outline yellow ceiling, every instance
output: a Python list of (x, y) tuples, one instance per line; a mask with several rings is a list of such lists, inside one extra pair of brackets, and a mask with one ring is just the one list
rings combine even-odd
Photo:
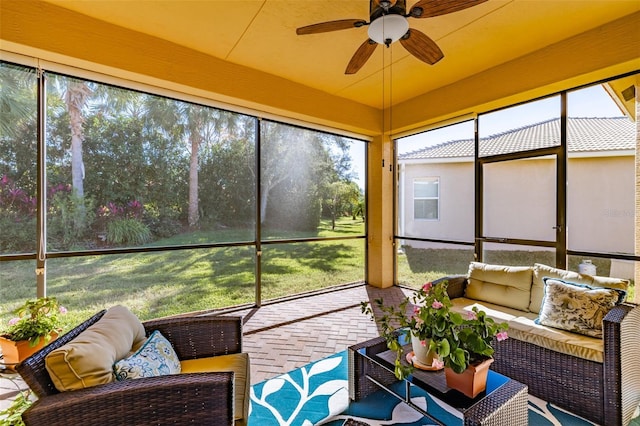
[(367, 38), (367, 27), (313, 35), (297, 36), (294, 30), (298, 27), (331, 20), (350, 18), (369, 19), (369, 4), (368, 0), (206, 0), (202, 1), (124, 0), (46, 0), (51, 3), (134, 30), (158, 37), (231, 62), (278, 76), (377, 108), (382, 106), (381, 82), (383, 65), (390, 67), (393, 80), (391, 102), (396, 103), (457, 81), (639, 10), (640, 1), (595, 0), (492, 0), (466, 10), (438, 17), (422, 19), (409, 18), (410, 26), (424, 32), (439, 44), (445, 55), (444, 59), (432, 67), (413, 58), (398, 42), (388, 49), (378, 46), (375, 54), (358, 73), (350, 76), (344, 75), (345, 66), (355, 51)]
[[(337, 19), (354, 18), (369, 20), (369, 1), (365, 0), (58, 0), (28, 1), (42, 13), (40, 26), (54, 15), (44, 4), (57, 6), (110, 24), (160, 39), (250, 70), (260, 71), (249, 81), (237, 81), (255, 93), (264, 91), (264, 97), (286, 109), (285, 100), (275, 97), (309, 96), (317, 91), (349, 101), (343, 105), (365, 106), (379, 110), (393, 103), (404, 116), (397, 122), (400, 130), (424, 124), (424, 116), (441, 118), (463, 112), (479, 112), (477, 106), (490, 107), (493, 100), (513, 97), (533, 89), (544, 86), (546, 91), (560, 88), (558, 82), (614, 66), (613, 72), (637, 69), (640, 62), (640, 0), (491, 0), (468, 9), (438, 17), (422, 19), (409, 18), (410, 26), (423, 32), (436, 41), (444, 53), (444, 59), (432, 66), (415, 59), (397, 42), (387, 49), (380, 45), (371, 58), (356, 75), (345, 75), (344, 70), (353, 53), (367, 38), (367, 27), (303, 36), (296, 35), (296, 27)], [(0, 37), (18, 43), (30, 43), (28, 36), (8, 27), (0, 30)], [(12, 20), (28, 0), (2, 0), (0, 4), (13, 12)], [(296, 85), (275, 95), (266, 91), (281, 78)], [(442, 104), (453, 98), (460, 98), (458, 105), (445, 108)], [(326, 122), (340, 120), (328, 112), (323, 112)], [(558, 64), (558, 57), (568, 57), (566, 64)], [(355, 129), (369, 126), (364, 119)], [(56, 49), (55, 41), (51, 41), (47, 49)], [(583, 60), (575, 60), (585, 48)], [(256, 75), (268, 76), (261, 83)], [(337, 115), (351, 108), (340, 107)], [(407, 0), (409, 8), (418, 0)], [(295, 87), (310, 89), (309, 94)], [(86, 59), (96, 60), (88, 52)], [(193, 71), (207, 73), (207, 68)], [(208, 78), (217, 79), (215, 71)], [(71, 48), (60, 48), (61, 54)], [(492, 93), (479, 93), (488, 88)], [(61, 25), (52, 20), (50, 26)], [(596, 53), (588, 51), (591, 45)], [(387, 91), (383, 93), (383, 80)]]

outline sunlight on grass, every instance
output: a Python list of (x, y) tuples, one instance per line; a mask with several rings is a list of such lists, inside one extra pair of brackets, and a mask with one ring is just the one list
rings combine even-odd
[[(47, 261), (47, 294), (56, 297), (69, 311), (64, 320), (66, 330), (100, 310), (118, 304), (126, 305), (143, 320), (190, 312), (215, 309), (251, 303), (255, 302), (255, 247), (245, 246), (68, 258), (55, 258)], [(364, 279), (364, 239), (288, 244), (263, 245), (263, 301)], [(13, 316), (11, 312), (28, 298), (35, 299), (35, 261), (0, 262), (0, 276), (3, 284), (0, 288), (0, 324), (5, 324)], [(155, 242), (154, 245), (176, 245), (197, 242), (239, 241), (239, 237), (246, 238), (246, 230), (216, 230), (208, 234), (201, 231)], [(353, 236), (364, 235), (363, 221), (344, 218), (339, 221), (335, 230), (331, 230), (328, 222), (310, 236)]]

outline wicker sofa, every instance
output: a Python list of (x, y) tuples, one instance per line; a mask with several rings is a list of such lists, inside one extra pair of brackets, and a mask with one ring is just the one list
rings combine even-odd
[[(543, 279), (560, 279), (585, 283), (600, 278), (602, 286), (623, 284), (607, 278), (586, 276), (537, 264), (532, 267), (511, 267), (471, 262), (469, 274), (462, 276), (452, 276), (439, 279), (448, 281), (448, 293), (454, 304), (454, 309), (467, 310), (476, 305), (498, 320), (509, 322), (509, 339), (497, 344), (492, 369), (527, 385), (531, 394), (584, 417), (600, 425), (625, 425), (629, 423), (640, 402), (640, 306), (625, 303), (618, 304), (607, 313), (602, 322), (602, 339), (585, 336), (535, 323), (535, 319), (545, 295), (540, 285)], [(526, 297), (524, 285), (517, 289), (500, 287), (508, 284), (510, 273), (520, 274), (520, 280), (526, 283), (526, 269), (530, 269), (529, 309), (516, 309), (513, 303), (522, 308), (522, 303), (516, 300)], [(491, 284), (485, 280), (499, 281)]]
[[(115, 424), (202, 424), (233, 425), (245, 424), (248, 412), (248, 396), (242, 413), (237, 413), (237, 397), (244, 399), (245, 395), (239, 395), (233, 391), (239, 384), (233, 381), (236, 375), (233, 371), (200, 372), (175, 374), (112, 382), (75, 390), (60, 392), (48, 372), (45, 360), (48, 355), (70, 343), (102, 318), (107, 311), (101, 311), (18, 365), (16, 369), (39, 399), (22, 415), (26, 425)], [(240, 317), (194, 316), (153, 320), (142, 323), (147, 336), (157, 329), (170, 342), (180, 360), (204, 361), (208, 359), (226, 358), (220, 355), (242, 354), (242, 321)], [(246, 380), (245, 392), (249, 390), (249, 373), (241, 380)], [(247, 372), (249, 367), (247, 358), (246, 363)]]

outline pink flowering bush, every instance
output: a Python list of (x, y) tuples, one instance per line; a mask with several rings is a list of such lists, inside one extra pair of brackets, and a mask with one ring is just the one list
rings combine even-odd
[(1, 336), (14, 341), (29, 340), (31, 346), (37, 345), (42, 337), (47, 342), (51, 339), (50, 332), (60, 331), (60, 320), (59, 315), (63, 315), (67, 313), (67, 309), (59, 305), (57, 301), (54, 297), (43, 297), (34, 301), (28, 300), (22, 306), (15, 310), (16, 317), (9, 320), (8, 327)]

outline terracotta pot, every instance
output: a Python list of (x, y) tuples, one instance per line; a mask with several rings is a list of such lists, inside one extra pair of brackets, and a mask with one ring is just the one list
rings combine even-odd
[(477, 364), (470, 365), (463, 373), (456, 373), (448, 367), (445, 368), (446, 383), (448, 387), (459, 391), (469, 398), (474, 398), (486, 389), (487, 378), (490, 365), (494, 361), (492, 357)]
[(416, 336), (412, 334), (411, 339), (413, 352), (415, 359), (421, 366), (431, 367), (434, 359), (437, 358), (437, 354), (433, 351), (429, 350), (430, 341), (428, 338), (425, 342), (425, 345), (422, 345), (421, 340)]
[(41, 349), (47, 344), (58, 337), (58, 333), (52, 332), (50, 335), (52, 339), (45, 343), (45, 339), (41, 337), (37, 345), (31, 347), (28, 340), (16, 341), (10, 340), (4, 337), (0, 336), (0, 348), (2, 352), (3, 358), (0, 363), (5, 365), (7, 369), (13, 370), (16, 365)]

